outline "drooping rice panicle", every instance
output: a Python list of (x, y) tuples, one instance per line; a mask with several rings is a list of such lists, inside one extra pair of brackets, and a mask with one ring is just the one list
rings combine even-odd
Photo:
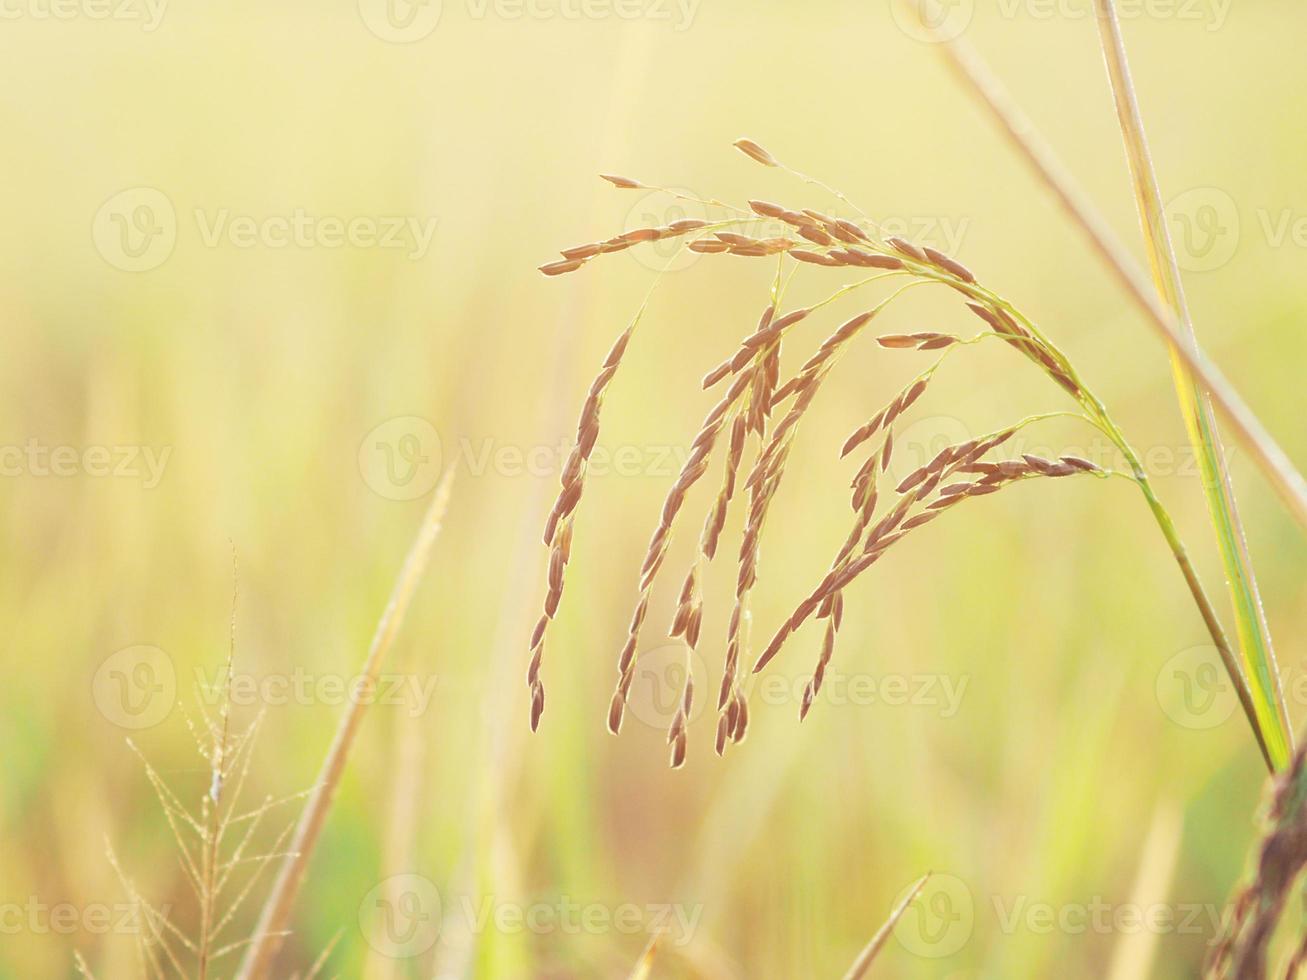
[(640, 313), (614, 343), (588, 393), (577, 428), (576, 443), (561, 474), (561, 490), (547, 520), (544, 535), (545, 545), (551, 548), (548, 573), (548, 588), (543, 613), (532, 632), (527, 679), (531, 694), (531, 726), (534, 731), (538, 726), (545, 702), (544, 686), (541, 677), (545, 635), (549, 622), (555, 617), (562, 596), (566, 567), (570, 558), (574, 512), (583, 492), (588, 463), (599, 434), (600, 416), (604, 394), (619, 366), (633, 332), (644, 310), (642, 306)]
[(859, 332), (907, 287), (902, 287), (875, 307), (848, 320), (824, 341), (788, 385), (794, 393), (794, 404), (774, 429), (746, 482), (750, 495), (749, 515), (740, 549), (736, 588), (736, 602), (728, 629), (726, 658), (718, 701), (719, 718), (715, 744), (718, 754), (722, 754), (728, 741), (740, 742), (747, 732), (748, 716), (747, 701), (739, 685), (739, 662), (746, 638), (743, 628), (748, 612), (749, 594), (756, 579), (762, 530), (773, 499), (780, 484), (798, 425), (839, 355)]
[[(786, 639), (815, 613), (826, 616), (843, 589), (872, 565), (908, 532), (928, 523), (945, 510), (967, 498), (987, 495), (1019, 481), (1036, 477), (1060, 477), (1086, 473), (1101, 476), (1111, 475), (1095, 464), (1079, 457), (1065, 456), (1054, 462), (1027, 454), (1022, 459), (986, 464), (978, 479), (941, 486), (942, 482), (960, 469), (975, 467), (980, 456), (1009, 439), (1018, 427), (1010, 427), (985, 437), (944, 448), (931, 460), (908, 475), (896, 486), (897, 503), (894, 509), (871, 529), (857, 554), (845, 543), (825, 577), (782, 625), (755, 664), (754, 671), (759, 672), (778, 654)], [(824, 669), (830, 658), (834, 632), (829, 629), (801, 711), (805, 716), (813, 697), (819, 692)], [(873, 456), (882, 471), (888, 461), (883, 452)], [(866, 526), (866, 520), (860, 512), (854, 533)], [(1039, 415), (1021, 424), (1048, 417)]]
[[(727, 430), (729, 444), (722, 485), (705, 518), (696, 562), (684, 579), (671, 633), (697, 648), (703, 608), (703, 567), (714, 558), (737, 483), (747, 436), (759, 435), (759, 451), (742, 485), (748, 498), (718, 702), (717, 751), (745, 736), (749, 716), (738, 664), (748, 649), (751, 590), (757, 578), (762, 530), (782, 482), (798, 425), (836, 360), (870, 318), (866, 313), (845, 323), (783, 384), (780, 342), (821, 307), (850, 292), (889, 277), (906, 278), (905, 287), (932, 283), (950, 288), (989, 329), (968, 339), (939, 329), (884, 334), (876, 339), (884, 351), (939, 352), (939, 359), (846, 440), (842, 456), (880, 437), (852, 480), (853, 527), (822, 581), (781, 625), (753, 667), (760, 671), (795, 630), (811, 616), (826, 620), (821, 650), (799, 712), (805, 716), (820, 691), (843, 617), (844, 589), (905, 536), (966, 500), (995, 493), (1018, 481), (1083, 474), (1124, 476), (1140, 488), (1179, 565), (1265, 753), (1243, 675), (1170, 518), (1153, 491), (1146, 470), (1107, 409), (1078, 376), (1069, 359), (1026, 315), (980, 282), (971, 270), (944, 251), (887, 233), (836, 190), (785, 165), (757, 142), (741, 139), (734, 145), (756, 162), (785, 171), (828, 192), (859, 213), (859, 221), (754, 198), (746, 210), (722, 205), (724, 217), (635, 229), (610, 239), (571, 248), (541, 270), (547, 274), (570, 272), (597, 256), (676, 236), (690, 252), (756, 258), (772, 256), (791, 271), (835, 269), (875, 270), (868, 278), (845, 285), (822, 302), (781, 314), (778, 289), (754, 332), (702, 379), (704, 389), (727, 383), (726, 393), (708, 416), (667, 499), (641, 569), (638, 600), (618, 662), (619, 678), (609, 712), (609, 730), (618, 731), (632, 681), (638, 638), (677, 517), (690, 487), (704, 474), (710, 453)], [(1079, 411), (1036, 415), (994, 433), (949, 447), (896, 483), (894, 502), (884, 514), (876, 510), (884, 495), (878, 487), (894, 455), (896, 422), (923, 394), (943, 357), (992, 337), (1012, 346), (1074, 400)], [(1116, 473), (1078, 456), (984, 459), (1027, 423), (1057, 415), (1081, 417), (1102, 432), (1126, 460), (1126, 472)], [(538, 684), (544, 632), (557, 607), (570, 541), (570, 526), (584, 481), (585, 453), (570, 460), (546, 536), (551, 549), (549, 594), (531, 643), (532, 725), (538, 724), (544, 691)], [(674, 766), (683, 763), (694, 681), (688, 674), (669, 732)], [(578, 448), (593, 439), (584, 423), (596, 423), (605, 378), (592, 392), (578, 430)], [(606, 174), (613, 185), (633, 190), (651, 185)], [(769, 416), (788, 402), (789, 406), (773, 426)]]

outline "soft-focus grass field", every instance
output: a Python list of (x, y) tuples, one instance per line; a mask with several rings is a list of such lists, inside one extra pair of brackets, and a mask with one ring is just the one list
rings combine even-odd
[[(4, 682), (0, 690), (0, 977), (70, 976), (75, 948), (106, 978), (134, 976), (133, 942), (106, 841), (140, 889), (188, 919), (191, 897), (130, 737), (189, 802), (209, 785), (185, 721), (226, 656), (233, 545), (239, 560), (236, 668), (266, 716), (250, 779), (252, 800), (309, 786), (442, 462), (459, 466), (446, 528), (387, 672), (419, 699), (373, 707), (311, 870), (283, 965), (303, 969), (340, 933), (329, 971), (344, 976), (624, 976), (669, 905), (691, 924), (662, 948), (654, 976), (839, 976), (911, 882), (938, 873), (877, 964), (884, 976), (1191, 976), (1252, 843), (1264, 770), (1181, 579), (1140, 498), (1122, 481), (1039, 482), (961, 509), (923, 531), (852, 588), (832, 685), (801, 727), (796, 712), (820, 633), (805, 630), (755, 690), (751, 739), (721, 761), (711, 753), (713, 711), (694, 723), (687, 768), (668, 772), (663, 743), (677, 656), (658, 641), (695, 534), (681, 534), (646, 634), (650, 665), (620, 740), (602, 726), (641, 559), (674, 472), (710, 402), (696, 382), (757, 320), (772, 264), (706, 255), (665, 277), (609, 395), (601, 444), (613, 465), (591, 476), (546, 669), (550, 701), (539, 736), (527, 735), (524, 652), (543, 592), (542, 525), (586, 385), (666, 257), (653, 250), (616, 256), (558, 281), (534, 271), (559, 248), (679, 215), (664, 198), (613, 190), (593, 175), (616, 172), (737, 202), (753, 196), (826, 209), (830, 199), (729, 149), (744, 134), (924, 241), (948, 249), (1044, 325), (1118, 414), (1148, 461), (1223, 612), (1227, 599), (1162, 349), (926, 46), (903, 34), (885, 3), (701, 1), (692, 11), (646, 2), (631, 21), (600, 5), (578, 19), (447, 0), (436, 28), (411, 44), (383, 40), (372, 3), (168, 5), (159, 20), (51, 18), (25, 0), (0, 19), (0, 419)], [(1229, 10), (1201, 0), (1126, 20), (1161, 184), (1175, 206), (1191, 301), (1202, 342), (1300, 463), (1307, 459), (1300, 376), (1307, 353), (1307, 141), (1301, 123), (1307, 9), (1286, 0), (1249, 0)], [(979, 5), (969, 32), (1132, 245), (1138, 229), (1088, 3), (1045, 17), (1045, 4)], [(863, 345), (840, 367), (807, 423), (764, 544), (757, 627), (766, 636), (822, 572), (847, 530), (842, 439), (926, 361)], [(1307, 544), (1238, 451), (1232, 464), (1295, 724), (1307, 709)], [(1063, 405), (1048, 380), (987, 345), (952, 360), (917, 413), (916, 447)], [(709, 578), (700, 703), (716, 690), (733, 570)], [(973, 329), (957, 303), (923, 293), (887, 313), (887, 329)], [(1081, 428), (1053, 421), (1026, 448), (1092, 451)], [(429, 904), (377, 911), (375, 887), (396, 872)], [(395, 249), (350, 220), (406, 219)], [(840, 275), (805, 269), (793, 296), (819, 298)]]

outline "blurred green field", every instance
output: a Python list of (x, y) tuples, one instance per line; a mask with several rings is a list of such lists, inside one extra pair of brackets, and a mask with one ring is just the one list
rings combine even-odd
[[(186, 721), (226, 656), (234, 548), (239, 560), (236, 645), (245, 719), (266, 710), (248, 794), (282, 796), (311, 784), (439, 469), (457, 464), (453, 502), (430, 569), (388, 667), (395, 696), (372, 708), (309, 877), (282, 965), (302, 970), (339, 934), (328, 976), (624, 977), (657, 925), (680, 923), (660, 953), (654, 977), (838, 977), (905, 889), (928, 869), (939, 876), (883, 953), (880, 976), (1129, 978), (1193, 976), (1252, 843), (1262, 767), (1176, 568), (1138, 495), (1122, 481), (1039, 482), (963, 508), (914, 536), (851, 590), (831, 687), (801, 726), (797, 703), (821, 638), (802, 632), (754, 689), (752, 737), (723, 760), (712, 755), (713, 711), (695, 719), (686, 769), (668, 772), (663, 735), (680, 653), (659, 640), (712, 489), (697, 491), (651, 611), (633, 717), (615, 740), (603, 723), (648, 534), (710, 400), (698, 382), (755, 325), (773, 265), (704, 255), (665, 276), (607, 400), (600, 446), (610, 457), (589, 482), (545, 671), (550, 703), (539, 735), (526, 732), (525, 648), (545, 587), (540, 533), (587, 384), (668, 256), (652, 246), (550, 281), (534, 270), (562, 247), (689, 214), (666, 196), (615, 190), (594, 176), (612, 172), (739, 203), (753, 197), (834, 210), (839, 203), (730, 149), (745, 134), (916, 239), (947, 248), (1044, 326), (1118, 415), (1153, 472), (1224, 615), (1229, 607), (1162, 348), (938, 60), (882, 3), (444, 3), (437, 23), (391, 19), (371, 2), (144, 6), (14, 2), (0, 20), (0, 510), (5, 679), (0, 695), (0, 978), (71, 976), (75, 948), (103, 978), (135, 976), (134, 944), (106, 842), (140, 889), (187, 919), (191, 899), (161, 812), (127, 736), (189, 802), (209, 786)], [(1307, 135), (1301, 121), (1307, 10), (1286, 0), (1146, 4), (1125, 26), (1202, 342), (1298, 462), (1307, 461), (1300, 371), (1307, 354)], [(1138, 241), (1129, 183), (1087, 2), (978, 4), (967, 30), (1131, 245)], [(848, 528), (842, 439), (927, 362), (863, 344), (840, 366), (806, 424), (763, 548), (756, 628), (766, 637), (827, 566)], [(1241, 452), (1231, 461), (1295, 724), (1307, 708), (1307, 544)], [(908, 449), (1064, 405), (1048, 380), (988, 346), (952, 359), (914, 417)], [(737, 512), (708, 587), (699, 701), (715, 693), (734, 576)], [(376, 925), (375, 888), (396, 873), (440, 893), (407, 947)], [(884, 330), (974, 329), (957, 302), (920, 292), (887, 312)], [(1030, 449), (1091, 450), (1083, 430), (1056, 420), (1032, 431)], [(825, 296), (841, 274), (804, 269), (793, 302)], [(846, 300), (803, 338), (811, 345), (858, 307)]]

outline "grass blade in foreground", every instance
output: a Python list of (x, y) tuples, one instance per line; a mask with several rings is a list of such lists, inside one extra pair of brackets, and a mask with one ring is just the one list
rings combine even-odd
[[(295, 899), (341, 778), (368, 699), (353, 697), (341, 719), (313, 790), (301, 816), (278, 878), (262, 909), (257, 926), (238, 975), (243, 980), (253, 980), (266, 974), (284, 935)], [(375, 684), (383, 661), (399, 630), (413, 595), (427, 566), (433, 544), (439, 532), (448, 504), (453, 474), (452, 467), (443, 476), (403, 565), (372, 639), (362, 673), (369, 683)]]
[(657, 955), (659, 935), (655, 934), (649, 941), (627, 980), (648, 980), (651, 974), (653, 965)]
[[(1172, 344), (1171, 355), (1175, 385), (1191, 443), (1200, 463), (1204, 489), (1222, 557), (1238, 630), (1239, 644), (1254, 706), (1276, 770), (1285, 768), (1293, 751), (1293, 739), (1281, 688), (1279, 672), (1220, 437), (1209, 396), (1200, 388)], [(1113, 0), (1096, 0), (1099, 28), (1132, 177), (1152, 274), (1159, 296), (1183, 326), (1187, 341), (1196, 345), (1196, 332), (1189, 312), (1131, 77), (1125, 48)]]
[(898, 922), (920, 893), (931, 876), (929, 872), (921, 878), (892, 912), (889, 917), (873, 937), (844, 976), (844, 980), (859, 980), (864, 977)]

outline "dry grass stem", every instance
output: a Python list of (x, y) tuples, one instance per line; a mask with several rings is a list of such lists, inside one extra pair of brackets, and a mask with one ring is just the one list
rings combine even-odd
[(928, 871), (909, 891), (891, 912), (888, 918), (875, 934), (844, 976), (844, 980), (861, 980), (867, 973), (897, 924), (927, 884), (932, 874)]
[[(263, 907), (251, 943), (247, 949), (238, 976), (244, 980), (253, 980), (267, 974), (288, 927), (294, 902), (336, 792), (367, 705), (367, 698), (352, 698), (341, 718), (317, 779), (295, 829), (288, 856), (282, 861), (280, 873)], [(414, 594), (426, 568), (448, 505), (454, 470), (450, 469), (443, 475), (408, 554), (372, 638), (361, 676), (370, 684), (376, 684), (383, 662), (397, 635)]]
[[(237, 731), (231, 727), (231, 684), (234, 653), (230, 653), (218, 689), (207, 693), (217, 700), (217, 713), (211, 716), (201, 703), (201, 721), (190, 725), (199, 753), (208, 765), (208, 784), (197, 809), (190, 809), (131, 740), (127, 745), (139, 758), (176, 847), (183, 876), (194, 898), (196, 926), (191, 931), (169, 906), (155, 905), (143, 897), (125, 872), (111, 846), (106, 842), (107, 857), (143, 927), (135, 935), (138, 970), (143, 977), (210, 977), (222, 959), (247, 945), (250, 940), (228, 936), (247, 900), (272, 866), (290, 855), (284, 847), (294, 823), (288, 822), (266, 847), (255, 845), (267, 815), (306, 794), (300, 793), (278, 799), (268, 797), (250, 810), (242, 802), (261, 716)], [(84, 975), (90, 975), (83, 960), (77, 965)]]
[(647, 980), (651, 976), (654, 963), (657, 957), (658, 944), (660, 936), (655, 933), (650, 939), (629, 976), (628, 980)]

